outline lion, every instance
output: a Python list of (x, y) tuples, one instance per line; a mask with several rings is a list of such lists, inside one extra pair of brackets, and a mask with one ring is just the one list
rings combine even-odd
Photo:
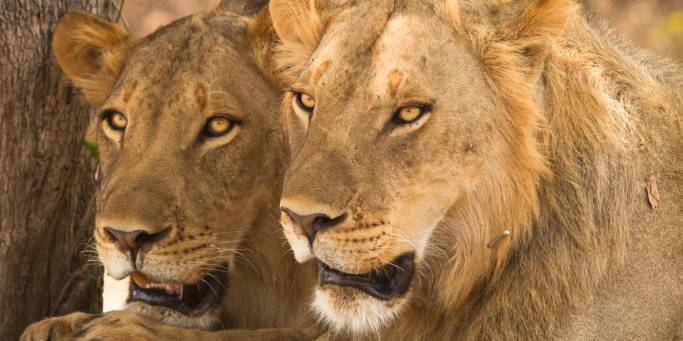
[(344, 0), (272, 0), (269, 6), (274, 27), (282, 43), (274, 59), (289, 88), (282, 105), (292, 160), (285, 175), (281, 205), (283, 230), (298, 262), (314, 262), (318, 267), (318, 283), (312, 308), (334, 337), (393, 340), (670, 340), (682, 337), (683, 313), (683, 172), (681, 118), (683, 76), (674, 63), (634, 48), (586, 14), (571, 0), (409, 0), (348, 1)]
[(96, 223), (94, 235), (98, 255), (108, 275), (117, 279), (131, 277), (127, 310), (99, 316), (77, 313), (36, 323), (28, 328), (22, 338), (26, 340), (82, 337), (86, 339), (129, 340), (159, 339), (174, 340), (214, 338), (300, 340), (316, 336), (306, 304), (314, 283), (314, 268), (297, 266), (289, 251), (278, 223), (281, 184), (288, 153), (282, 130), (279, 110), (281, 87), (268, 74), (270, 50), (274, 34), (266, 8), (255, 16), (256, 6), (224, 1), (224, 4), (174, 22), (137, 41), (120, 26), (88, 13), (70, 12), (59, 21), (53, 40), (54, 53), (63, 71), (96, 109), (87, 138), (96, 142), (100, 154), (99, 187), (96, 194)]

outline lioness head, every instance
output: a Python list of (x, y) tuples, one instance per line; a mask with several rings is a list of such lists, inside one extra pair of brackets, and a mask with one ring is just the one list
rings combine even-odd
[(53, 42), (55, 54), (63, 70), (96, 108), (89, 136), (98, 146), (100, 158), (100, 186), (98, 190), (95, 237), (98, 254), (109, 275), (116, 279), (132, 276), (129, 301), (132, 307), (174, 324), (207, 328), (216, 323), (225, 293), (230, 287), (229, 275), (239, 253), (242, 240), (254, 225), (263, 225), (277, 207), (285, 145), (279, 129), (279, 90), (260, 73), (259, 37), (252, 20), (224, 9), (215, 9), (179, 20), (140, 40), (134, 40), (122, 27), (90, 14), (71, 12), (60, 20)]
[(528, 2), (432, 1), (336, 1), (279, 0), (270, 2), (272, 20), (285, 48), (280, 60), (286, 64), (291, 89), (283, 103), (289, 142), (294, 158), (286, 174), (281, 204), (283, 229), (298, 261), (317, 260), (320, 283), (313, 306), (332, 327), (363, 333), (386, 328), (414, 296), (419, 296), (419, 304), (453, 305), (504, 261), (505, 251), (525, 234), (536, 198), (533, 186), (547, 169), (536, 144), (538, 130), (533, 100), (524, 93), (537, 79), (551, 40), (563, 32), (569, 1), (540, 1), (525, 7)]

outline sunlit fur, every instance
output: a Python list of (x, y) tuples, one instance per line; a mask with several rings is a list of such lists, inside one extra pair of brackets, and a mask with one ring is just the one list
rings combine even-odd
[[(566, 0), (500, 1), (405, 1), (281, 0), (270, 3), (272, 19), (283, 44), (276, 58), (288, 88), (314, 97), (317, 105), (308, 123), (293, 113), (291, 92), (282, 103), (293, 158), (285, 178), (282, 206), (297, 212), (350, 216), (341, 225), (319, 232), (310, 248), (285, 220), (285, 234), (297, 254), (314, 256), (342, 271), (359, 274), (390, 262), (399, 253), (416, 252), (417, 272), (408, 296), (382, 302), (362, 294), (348, 295), (348, 288), (329, 286), (317, 290), (314, 308), (339, 334), (374, 335), (389, 340), (418, 340), (674, 339), (681, 334), (683, 215), (681, 108), (682, 71), (674, 64), (634, 48), (584, 14), (574, 2)], [(418, 126), (393, 128), (385, 126), (393, 109), (408, 100), (435, 101), (432, 117)], [(645, 177), (655, 174), (663, 204), (654, 211), (645, 199)], [(512, 234), (490, 248), (485, 245), (507, 229)]]
[[(270, 48), (274, 39), (267, 11), (255, 16), (242, 15), (227, 1), (220, 6), (174, 22), (139, 40), (132, 39), (122, 27), (90, 14), (71, 12), (60, 20), (53, 43), (57, 59), (66, 73), (96, 108), (88, 139), (97, 143), (100, 155), (100, 184), (97, 194), (97, 214), (94, 234), (98, 253), (108, 275), (121, 279), (136, 269), (161, 282), (195, 284), (213, 270), (229, 272), (224, 303), (198, 316), (185, 316), (171, 309), (134, 302), (127, 308), (170, 325), (202, 329), (308, 327), (313, 322), (305, 303), (310, 300), (313, 277), (310, 267), (298, 267), (291, 257), (278, 225), (278, 204), (287, 150), (282, 133), (279, 106), (280, 88), (264, 75), (270, 62), (264, 50)], [(123, 252), (103, 231), (106, 226), (125, 231), (140, 230), (153, 234), (169, 227), (170, 234), (139, 256), (134, 270), (129, 253)], [(203, 137), (202, 130), (209, 117), (224, 114), (241, 120), (235, 134), (222, 137)], [(128, 123), (124, 132), (110, 130), (102, 113), (113, 109), (126, 116)], [(240, 6), (251, 10), (253, 6)]]
[(383, 328), (388, 325), (398, 316), (402, 309), (402, 305), (393, 305), (389, 306), (352, 289), (347, 288), (329, 293), (327, 288), (317, 289), (311, 307), (320, 321), (329, 329), (363, 337), (379, 337)]

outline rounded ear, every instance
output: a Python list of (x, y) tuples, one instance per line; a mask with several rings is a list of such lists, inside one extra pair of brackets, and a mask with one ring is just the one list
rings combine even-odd
[[(474, 30), (474, 36), (479, 36), (483, 32), (483, 41), (490, 46), (497, 46), (507, 59), (514, 59), (519, 62), (515, 66), (526, 68), (528, 74), (532, 76), (537, 75), (540, 70), (553, 42), (563, 34), (568, 21), (577, 6), (573, 0), (528, 0), (506, 1), (475, 2), (464, 0), (444, 0), (443, 7), (447, 21), (451, 22), (456, 32), (472, 35), (470, 31)], [(494, 51), (495, 49), (488, 48), (485, 50)], [(494, 60), (501, 60), (497, 56)]]
[(61, 68), (74, 84), (82, 90), (87, 100), (94, 104), (98, 104), (104, 100), (113, 87), (125, 63), (128, 53), (133, 45), (133, 40), (123, 27), (92, 14), (81, 12), (69, 12), (59, 20), (52, 42), (53, 51)]
[(255, 63), (259, 68), (274, 84), (278, 84), (280, 87), (284, 87), (279, 77), (274, 60), (277, 48), (280, 42), (273, 26), (268, 8), (263, 8), (258, 14), (251, 19), (249, 26), (248, 41)]
[(563, 35), (569, 18), (575, 8), (575, 4), (569, 0), (538, 0), (526, 7), (518, 19), (514, 21), (511, 25), (507, 26), (504, 32), (505, 38), (511, 42), (516, 48), (516, 50), (521, 51), (528, 62), (532, 72), (537, 73), (543, 65), (543, 62), (549, 52), (550, 47), (554, 41)]
[(313, 53), (320, 40), (322, 27), (320, 17), (316, 10), (314, 0), (272, 0), (269, 5), (270, 12), (274, 28), (285, 46), (290, 49), (297, 49), (302, 46), (307, 52)]

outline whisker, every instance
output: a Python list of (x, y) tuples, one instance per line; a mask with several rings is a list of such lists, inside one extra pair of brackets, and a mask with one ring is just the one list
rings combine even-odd
[(201, 281), (203, 282), (209, 286), (215, 295), (217, 298), (218, 296), (218, 295), (214, 288), (211, 286), (209, 282), (202, 278)]

